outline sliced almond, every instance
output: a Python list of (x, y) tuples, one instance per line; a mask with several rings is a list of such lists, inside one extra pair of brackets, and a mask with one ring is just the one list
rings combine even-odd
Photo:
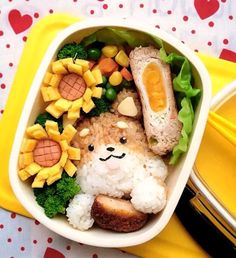
[(121, 101), (117, 109), (119, 113), (126, 116), (135, 117), (137, 115), (138, 111), (134, 101), (133, 97), (127, 97), (122, 101)]
[(121, 129), (125, 129), (128, 128), (128, 124), (126, 122), (122, 121), (118, 121), (116, 124), (117, 127)]
[(85, 128), (81, 130), (79, 134), (81, 138), (82, 137), (85, 137), (89, 134), (90, 130), (89, 128)]

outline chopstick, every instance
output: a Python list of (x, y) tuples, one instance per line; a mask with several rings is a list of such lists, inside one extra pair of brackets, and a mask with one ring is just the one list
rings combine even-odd
[(236, 145), (236, 124), (235, 124), (224, 118), (216, 113), (212, 111), (209, 112), (208, 122), (211, 126), (215, 128), (219, 133), (231, 143), (234, 145)]

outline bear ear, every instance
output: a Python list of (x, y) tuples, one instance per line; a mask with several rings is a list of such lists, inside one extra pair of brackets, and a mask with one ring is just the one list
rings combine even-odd
[(142, 117), (142, 112), (141, 105), (138, 94), (137, 92), (133, 90), (123, 89), (122, 91), (118, 93), (116, 100), (113, 102), (112, 107), (113, 111), (117, 114), (126, 116), (134, 118), (139, 119)]

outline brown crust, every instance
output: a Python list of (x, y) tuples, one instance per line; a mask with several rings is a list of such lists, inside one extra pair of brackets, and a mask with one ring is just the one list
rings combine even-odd
[(99, 227), (112, 230), (118, 232), (130, 232), (137, 231), (145, 225), (147, 221), (148, 215), (138, 211), (134, 209), (134, 208), (130, 202), (131, 201), (100, 195), (95, 198), (91, 211), (91, 215)]

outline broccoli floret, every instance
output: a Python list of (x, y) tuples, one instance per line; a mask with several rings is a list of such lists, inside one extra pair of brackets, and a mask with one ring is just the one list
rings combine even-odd
[(71, 57), (72, 58), (87, 59), (87, 53), (84, 47), (81, 45), (74, 42), (75, 43), (70, 43), (63, 46), (59, 51), (57, 55), (58, 60), (59, 59), (62, 59)]
[(62, 118), (57, 119), (52, 116), (52, 115), (47, 112), (39, 114), (35, 121), (35, 125), (37, 123), (44, 127), (45, 129), (45, 124), (47, 120), (51, 120), (54, 121), (58, 123), (58, 126), (60, 133), (63, 131), (63, 125)]
[(71, 177), (69, 177), (65, 172), (62, 174), (62, 178), (58, 181), (49, 186), (47, 186), (47, 185), (42, 188), (34, 189), (34, 194), (36, 198), (37, 203), (44, 208), (45, 213), (49, 218), (53, 218), (55, 216), (59, 213), (65, 214), (64, 213), (69, 201), (72, 198), (78, 193), (79, 193), (80, 189), (79, 185), (76, 183), (75, 178)]
[(95, 109), (94, 107), (90, 112), (86, 114), (85, 112), (84, 115), (84, 116), (88, 117), (99, 116), (101, 113), (108, 112), (110, 108), (110, 102), (104, 98), (103, 97), (100, 99), (93, 98), (93, 101), (95, 105)]

